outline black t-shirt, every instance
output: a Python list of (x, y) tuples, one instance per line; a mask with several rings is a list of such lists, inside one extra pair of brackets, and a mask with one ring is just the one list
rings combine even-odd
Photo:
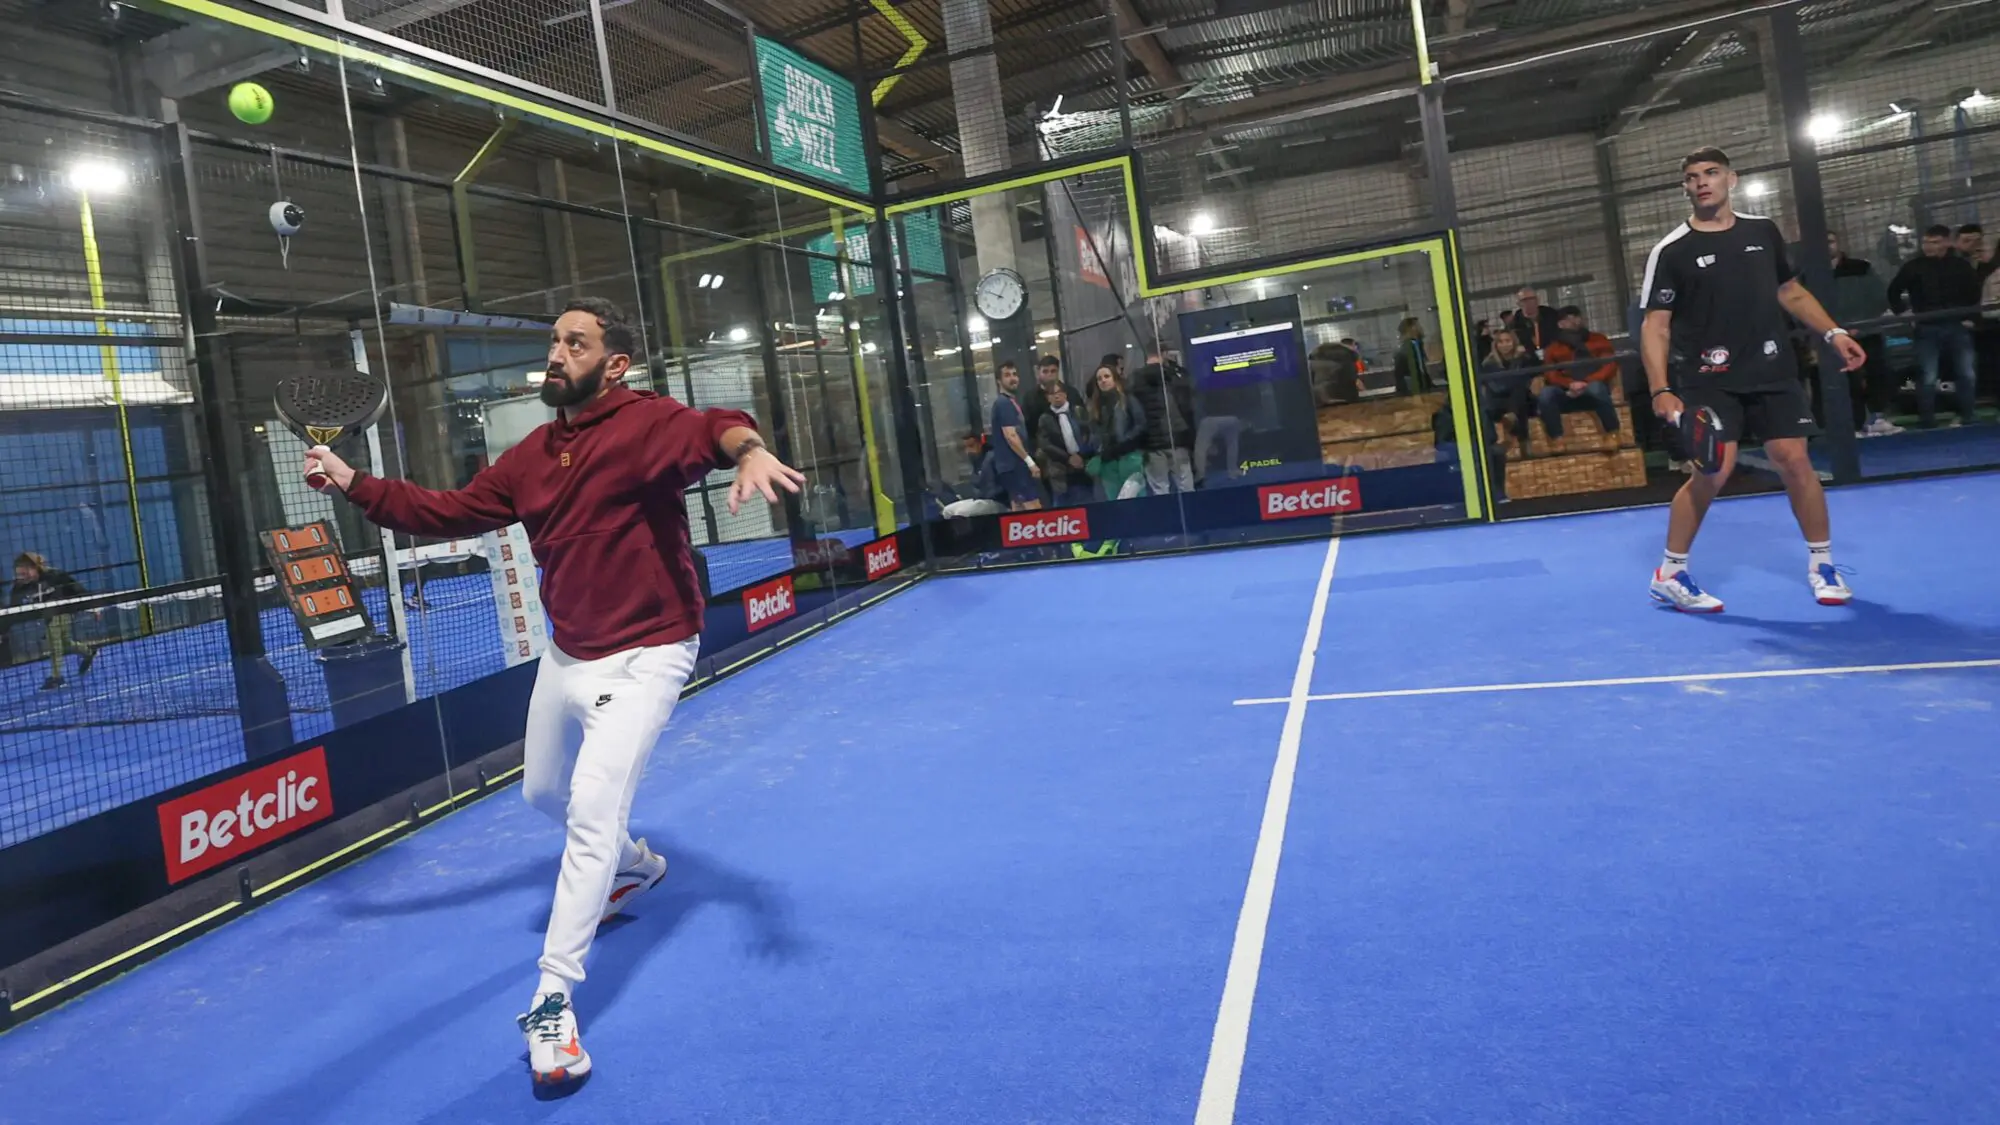
[(1674, 386), (1711, 387), (1743, 392), (1783, 388), (1800, 377), (1788, 340), (1790, 317), (1778, 300), (1778, 289), (1795, 276), (1779, 227), (1767, 218), (1737, 214), (1735, 224), (1723, 231), (1698, 231), (1683, 223), (1656, 245), (1648, 259), (1642, 298), (1644, 310), (1672, 313), (1668, 369)]

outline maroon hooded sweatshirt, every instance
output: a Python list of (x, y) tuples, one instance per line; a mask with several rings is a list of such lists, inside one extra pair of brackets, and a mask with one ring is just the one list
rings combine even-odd
[(470, 536), (522, 522), (543, 575), (542, 597), (556, 647), (573, 658), (595, 659), (636, 647), (676, 643), (701, 632), (703, 604), (691, 549), (684, 491), (724, 462), (720, 436), (732, 427), (756, 428), (750, 415), (730, 409), (701, 410), (619, 383), (574, 415), (541, 425), (459, 490), (440, 492), (402, 481), (356, 473), (346, 496), (378, 526), (429, 537)]

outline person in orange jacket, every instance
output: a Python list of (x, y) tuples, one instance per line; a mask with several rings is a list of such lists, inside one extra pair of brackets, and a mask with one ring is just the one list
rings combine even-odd
[(1606, 435), (1616, 434), (1621, 425), (1611, 388), (1620, 371), (1611, 342), (1603, 334), (1588, 330), (1581, 308), (1570, 306), (1560, 309), (1557, 338), (1546, 343), (1543, 354), (1544, 361), (1553, 367), (1546, 373), (1545, 384), (1538, 397), (1537, 410), (1552, 445), (1563, 440), (1563, 415), (1588, 410), (1595, 412)]

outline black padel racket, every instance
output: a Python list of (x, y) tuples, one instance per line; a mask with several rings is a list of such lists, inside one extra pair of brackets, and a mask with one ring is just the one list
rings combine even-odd
[(1704, 406), (1678, 413), (1675, 418), (1685, 448), (1690, 458), (1704, 474), (1716, 474), (1723, 468), (1723, 437), (1720, 417), (1713, 408)]
[[(279, 381), (274, 394), (274, 407), (282, 423), (309, 447), (322, 446), (332, 448), (361, 434), (378, 420), (387, 406), (387, 386), (381, 379), (357, 369), (338, 373), (312, 373), (289, 376)], [(306, 483), (317, 490), (327, 483), (322, 474), (312, 474)]]

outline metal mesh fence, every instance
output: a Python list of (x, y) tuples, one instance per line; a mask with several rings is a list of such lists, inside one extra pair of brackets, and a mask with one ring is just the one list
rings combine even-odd
[(527, 83), (603, 105), (605, 94), (588, 6), (567, 0), (357, 0), (343, 5), (347, 19), (375, 30), (389, 32), (416, 44), (456, 57)]
[(1140, 170), (1155, 229), (1155, 259), (1174, 272), (1297, 252), (1305, 249), (1377, 241), (1434, 225), (1421, 151), (1421, 131), (1415, 98), (1399, 99), (1295, 122), (1183, 137), (1142, 148)]
[(749, 44), (749, 29), (699, 0), (654, 0), (648, 3), (606, 7), (604, 14), (613, 90), (620, 112), (733, 152), (755, 153), (759, 147), (754, 101), (755, 68)]

